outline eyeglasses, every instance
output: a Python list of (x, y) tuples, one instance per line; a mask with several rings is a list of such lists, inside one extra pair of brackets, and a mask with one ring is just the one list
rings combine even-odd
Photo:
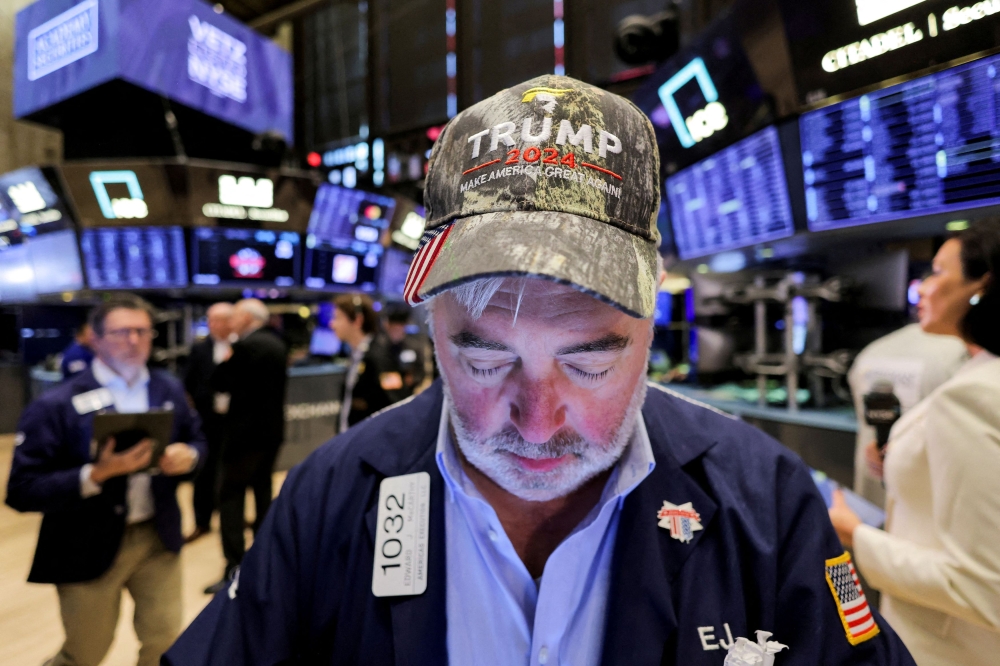
[(154, 339), (158, 336), (158, 332), (151, 328), (141, 328), (135, 327), (133, 328), (123, 328), (105, 331), (103, 336), (108, 336), (120, 341), (129, 340), (134, 333), (140, 340), (149, 339)]

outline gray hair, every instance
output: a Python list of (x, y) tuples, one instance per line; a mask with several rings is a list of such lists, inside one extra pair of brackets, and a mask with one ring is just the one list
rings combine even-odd
[[(479, 319), (492, 299), (508, 279), (518, 294), (517, 301), (513, 305), (515, 323), (522, 300), (528, 277), (518, 276), (505, 277), (501, 276), (482, 278), (460, 284), (450, 288), (428, 299), (428, 305), (438, 296), (444, 293), (451, 293), (454, 297), (468, 312), (473, 319)], [(663, 270), (663, 257), (657, 254), (657, 275), (654, 281), (654, 290), (658, 291)], [(655, 303), (656, 295), (654, 291), (653, 299)]]
[(259, 322), (266, 323), (270, 318), (270, 313), (264, 303), (258, 299), (244, 299), (236, 302), (235, 309), (245, 312)]

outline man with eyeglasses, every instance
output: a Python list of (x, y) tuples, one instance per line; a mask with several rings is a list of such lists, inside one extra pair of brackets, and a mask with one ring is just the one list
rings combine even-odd
[[(66, 639), (59, 652), (46, 666), (98, 666), (112, 645), (124, 588), (135, 601), (134, 627), (140, 642), (138, 666), (158, 665), (161, 655), (180, 632), (182, 619), (180, 549), (183, 542), (176, 490), (179, 476), (191, 473), (207, 453), (197, 414), (189, 406), (181, 383), (165, 372), (146, 368), (155, 334), (151, 306), (138, 297), (123, 294), (105, 302), (91, 312), (95, 356), (92, 367), (42, 395), (26, 409), (19, 423), (6, 501), (17, 511), (41, 511), (44, 515), (29, 582), (56, 583)], [(92, 439), (94, 415), (103, 412), (138, 413), (155, 409), (173, 410), (172, 440), (158, 460), (152, 460), (153, 442), (145, 438), (127, 450), (116, 452), (113, 438), (101, 443)]]

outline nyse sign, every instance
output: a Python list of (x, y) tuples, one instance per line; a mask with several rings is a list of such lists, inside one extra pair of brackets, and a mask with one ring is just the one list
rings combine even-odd
[(188, 76), (190, 80), (206, 87), (215, 95), (232, 99), (243, 104), (247, 98), (247, 47), (245, 43), (205, 21), (200, 20), (192, 15), (188, 20), (191, 33), (188, 43)]

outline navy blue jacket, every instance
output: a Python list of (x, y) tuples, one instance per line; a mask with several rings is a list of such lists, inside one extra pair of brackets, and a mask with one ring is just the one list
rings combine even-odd
[[(127, 476), (107, 479), (98, 495), (83, 500), (80, 490), (80, 470), (83, 465), (92, 462), (91, 440), (94, 411), (80, 416), (72, 404), (72, 396), (100, 388), (90, 368), (49, 390), (29, 405), (21, 416), (5, 502), (17, 511), (35, 511), (44, 513), (33, 563), (28, 580), (41, 583), (69, 583), (96, 579), (110, 567), (118, 551), (125, 528)], [(197, 414), (189, 406), (181, 383), (163, 370), (151, 370), (149, 385), (149, 407), (173, 408), (175, 414), (172, 441), (189, 443), (199, 451), (199, 465), (208, 455)], [(151, 488), (156, 509), (154, 521), (161, 539), (169, 550), (178, 553), (183, 543), (180, 512), (176, 499), (176, 486), (181, 477), (152, 476)]]
[[(850, 645), (825, 575), (825, 561), (843, 554), (824, 505), (805, 465), (784, 447), (751, 426), (651, 387), (643, 412), (656, 460), (655, 470), (625, 499), (615, 546), (602, 664), (623, 666), (722, 665), (725, 653), (717, 641), (729, 635), (753, 638), (755, 630), (768, 630), (791, 648), (777, 656), (777, 666), (809, 666), (862, 664), (913, 666), (913, 661), (892, 629), (876, 614), (881, 633), (855, 646)], [(163, 663), (174, 666), (307, 664), (434, 665), (447, 664), (444, 484), (434, 458), (443, 395), (439, 382), (418, 397), (363, 422), (319, 449), (290, 474), (245, 560), (236, 583), (218, 595), (165, 655)], [(430, 541), (427, 591), (418, 597), (375, 598), (371, 591), (379, 483), (383, 478), (423, 471), (431, 475)], [(705, 528), (684, 544), (658, 526), (657, 513), (667, 499), (675, 503), (692, 502)]]
[(89, 367), (94, 357), (93, 351), (89, 348), (75, 341), (64, 351), (60, 367), (63, 375), (63, 379), (68, 379), (84, 371)]

